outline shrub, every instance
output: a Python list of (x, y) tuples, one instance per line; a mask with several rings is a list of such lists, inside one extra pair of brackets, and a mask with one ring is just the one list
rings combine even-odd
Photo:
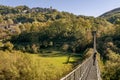
[(120, 55), (113, 52), (114, 51), (108, 50), (108, 54), (107, 55), (108, 59), (105, 64), (103, 74), (102, 72), (103, 80), (120, 80), (120, 66), (119, 68), (120, 64)]
[(64, 44), (62, 47), (63, 52), (64, 51), (67, 51), (69, 47), (69, 45), (68, 44)]
[(33, 75), (31, 73), (31, 69), (29, 64), (30, 62), (30, 60), (25, 56), (26, 55), (21, 53), (21, 52), (16, 51), (12, 51), (12, 55), (10, 52), (6, 51), (7, 52), (0, 51), (0, 56), (1, 54), (0, 59), (0, 64), (1, 62), (0, 68), (0, 72), (1, 72), (0, 76), (0, 80), (29, 80), (33, 78), (29, 75)]
[(12, 51), (12, 50), (14, 46), (11, 42), (6, 42), (4, 45), (4, 49), (6, 49), (10, 51)]
[(39, 47), (35, 44), (33, 44), (31, 48), (32, 48), (32, 52), (34, 53), (38, 53), (38, 51)]

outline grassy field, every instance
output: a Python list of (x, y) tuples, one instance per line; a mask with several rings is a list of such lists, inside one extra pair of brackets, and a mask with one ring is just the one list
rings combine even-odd
[(50, 52), (51, 53), (46, 52), (43, 54), (35, 54), (23, 53), (19, 51), (11, 51), (13, 52), (5, 51), (0, 51), (0, 80), (58, 80), (63, 76), (72, 70), (74, 65), (73, 63), (74, 63), (79, 59), (81, 58), (77, 56), (75, 58), (75, 56), (70, 58), (70, 62), (67, 64), (65, 64), (68, 55), (67, 55), (64, 53), (58, 51), (54, 51)]

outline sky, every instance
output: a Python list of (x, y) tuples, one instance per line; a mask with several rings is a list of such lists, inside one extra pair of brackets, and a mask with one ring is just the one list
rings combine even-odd
[(99, 16), (104, 13), (115, 8), (116, 8), (120, 7), (120, 0), (0, 0), (0, 5), (14, 6), (13, 7), (20, 5), (26, 5), (30, 7), (30, 8), (34, 7), (38, 7), (49, 8), (51, 6), (53, 6), (51, 7), (60, 11), (64, 11), (72, 13), (78, 15), (92, 16), (96, 17)]

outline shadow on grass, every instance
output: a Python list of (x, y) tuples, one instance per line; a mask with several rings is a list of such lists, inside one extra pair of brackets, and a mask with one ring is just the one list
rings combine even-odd
[(58, 51), (52, 50), (53, 51), (49, 50), (45, 50), (43, 51), (40, 52), (42, 53), (38, 54), (42, 57), (60, 57), (69, 55), (70, 54), (62, 51)]
[(68, 62), (63, 62), (63, 64), (70, 64), (68, 63), (73, 64), (77, 63), (77, 61), (70, 61)]
[(68, 54), (60, 53), (45, 53), (43, 54), (38, 54), (42, 57), (59, 57), (66, 56)]
[(39, 54), (39, 55), (43, 57), (58, 57), (67, 56), (71, 55), (71, 57), (79, 57), (77, 58), (84, 56), (81, 54), (75, 54), (61, 51), (45, 51)]
[[(78, 56), (73, 56), (75, 55), (70, 56), (70, 55), (65, 58), (67, 58), (65, 63), (64, 61), (63, 64), (73, 64), (75, 66), (81, 63), (82, 61), (82, 57)], [(71, 60), (72, 57), (73, 60)]]

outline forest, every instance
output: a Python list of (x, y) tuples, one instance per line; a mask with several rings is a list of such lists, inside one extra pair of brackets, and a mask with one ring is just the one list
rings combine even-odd
[[(120, 9), (116, 9), (110, 12), (108, 12), (96, 18), (91, 16), (75, 15), (71, 13), (67, 12), (61, 12), (51, 7), (49, 8), (39, 8), (41, 7), (30, 8), (27, 6), (20, 6), (12, 7), (8, 6), (0, 5), (0, 56), (0, 64), (1, 62), (0, 69), (0, 80), (58, 80), (63, 76), (72, 70), (78, 63), (78, 61), (82, 61), (85, 57), (84, 58), (85, 52), (88, 48), (92, 48), (93, 46), (93, 40), (92, 31), (97, 31), (97, 49), (101, 56), (101, 64), (100, 62), (101, 74), (103, 80), (120, 80), (120, 37), (119, 39), (120, 33), (120, 22), (119, 11)], [(67, 64), (63, 64), (67, 59), (67, 57), (72, 54), (73, 54), (70, 59), (68, 63)]]

